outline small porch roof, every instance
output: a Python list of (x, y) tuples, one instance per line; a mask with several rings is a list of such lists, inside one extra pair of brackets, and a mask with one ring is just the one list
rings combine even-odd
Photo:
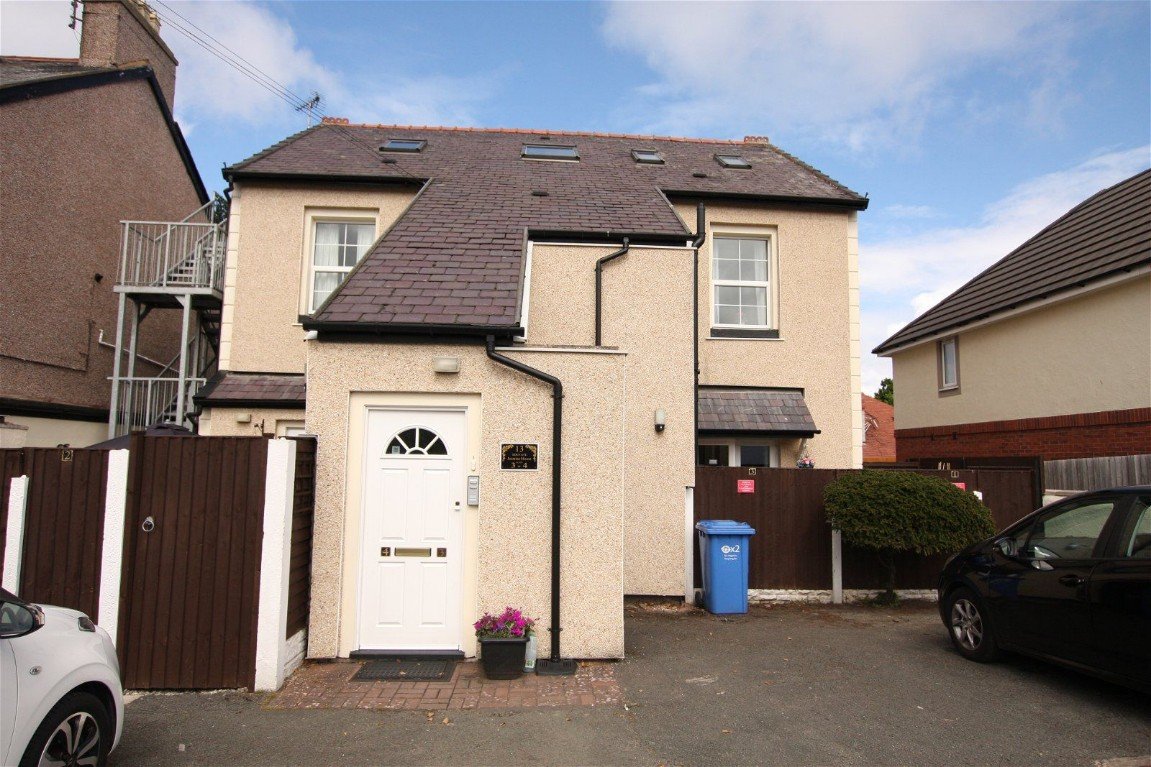
[(802, 391), (793, 389), (700, 387), (699, 394), (698, 429), (702, 435), (762, 435), (800, 438), (813, 436), (819, 432), (804, 399)]
[(215, 375), (195, 397), (195, 402), (199, 405), (213, 407), (259, 406), (285, 408), (304, 408), (306, 401), (306, 382), (304, 374), (266, 373), (245, 373), (221, 371)]

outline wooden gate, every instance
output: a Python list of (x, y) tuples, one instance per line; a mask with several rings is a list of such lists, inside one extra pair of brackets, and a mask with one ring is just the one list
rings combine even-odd
[(20, 585), (20, 597), (36, 602), (57, 605), (79, 610), (89, 615), (97, 615), (108, 455), (107, 451), (46, 448), (24, 449), (22, 473), (29, 476)]
[(118, 646), (124, 687), (138, 689), (192, 689), (254, 687), (255, 660), (267, 440), (242, 437), (180, 438), (132, 436)]

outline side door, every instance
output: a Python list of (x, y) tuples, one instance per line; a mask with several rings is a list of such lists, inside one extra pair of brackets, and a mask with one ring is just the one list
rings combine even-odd
[(1012, 639), (1023, 648), (1076, 663), (1091, 665), (1094, 653), (1091, 644), (1091, 614), (1088, 596), (1088, 584), (1093, 571), (1101, 560), (1107, 541), (1107, 533), (1122, 497), (1112, 494), (1095, 494), (1061, 504), (1036, 519), (1020, 552), (1024, 564), (1019, 570), (1015, 596), (1005, 603)]
[(1089, 596), (1092, 619), (1092, 630), (1098, 650), (1097, 668), (1151, 685), (1151, 493), (1133, 496), (1116, 530), (1108, 556), (1094, 569), (1089, 586)]

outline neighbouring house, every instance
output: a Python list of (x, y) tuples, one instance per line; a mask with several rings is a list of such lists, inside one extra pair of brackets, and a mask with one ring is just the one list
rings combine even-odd
[[(0, 308), (0, 447), (87, 445), (103, 440), (108, 434), (110, 381), (114, 368), (118, 299), (114, 289), (122, 265), (121, 219), (180, 221), (209, 201), (206, 190), (172, 112), (177, 61), (160, 36), (156, 18), (144, 3), (127, 0), (84, 0), (79, 59), (55, 59), (0, 56)], [(180, 347), (180, 329), (172, 319), (156, 316), (143, 325), (135, 344), (140, 375), (158, 377)]]
[(202, 434), (315, 434), (318, 440), (309, 648), (311, 658), (402, 649), (475, 654), (471, 623), (484, 611), (515, 604), (540, 619), (541, 655), (622, 657), (624, 595), (691, 595), (695, 462), (707, 465), (791, 466), (806, 453), (821, 467), (859, 467), (862, 461), (856, 216), (867, 200), (759, 137), (727, 142), (608, 134), (359, 125), (330, 118), (224, 170), (231, 190), (219, 372), (197, 398)]
[(885, 402), (865, 394), (862, 397), (863, 423), (863, 460), (865, 464), (892, 463), (896, 462), (896, 449), (894, 407)]
[(878, 346), (874, 353), (892, 358), (898, 400), (896, 412), (898, 458), (1038, 456), (1046, 460), (1151, 454), (1151, 171), (1144, 171), (1087, 199)]

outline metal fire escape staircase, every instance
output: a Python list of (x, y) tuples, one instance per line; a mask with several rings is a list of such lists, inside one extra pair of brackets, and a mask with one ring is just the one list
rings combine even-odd
[[(192, 398), (216, 370), (219, 347), (227, 221), (216, 199), (178, 222), (122, 221), (121, 263), (115, 291), (119, 298), (108, 434), (112, 438), (162, 422), (194, 427), (196, 414)], [(141, 323), (154, 311), (160, 309), (180, 311), (180, 349), (168, 364), (151, 376), (137, 376), (138, 350)]]

